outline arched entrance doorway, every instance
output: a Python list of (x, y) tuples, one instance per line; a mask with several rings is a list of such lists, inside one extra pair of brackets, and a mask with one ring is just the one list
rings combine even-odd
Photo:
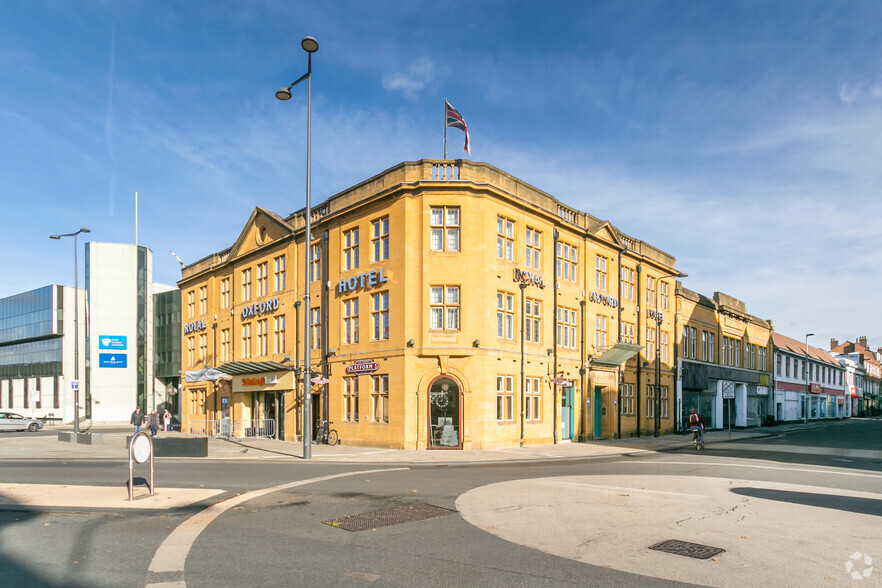
[(456, 381), (448, 377), (440, 377), (431, 383), (428, 396), (428, 449), (462, 449), (461, 422), (462, 417), (461, 410), (462, 405), (460, 387)]

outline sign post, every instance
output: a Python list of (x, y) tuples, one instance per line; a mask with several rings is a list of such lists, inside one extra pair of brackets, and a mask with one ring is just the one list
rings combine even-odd
[(728, 428), (729, 436), (731, 436), (731, 430), (732, 426), (731, 419), (731, 405), (734, 400), (735, 396), (734, 385), (727, 383), (727, 385), (724, 385), (722, 396), (727, 405), (728, 415)]
[(128, 467), (129, 472), (128, 485), (128, 491), (129, 501), (133, 501), (133, 471), (135, 463), (141, 464), (149, 460), (149, 481), (147, 484), (150, 491), (150, 496), (154, 495), (154, 454), (151, 436), (145, 431), (141, 431), (133, 436), (130, 441)]

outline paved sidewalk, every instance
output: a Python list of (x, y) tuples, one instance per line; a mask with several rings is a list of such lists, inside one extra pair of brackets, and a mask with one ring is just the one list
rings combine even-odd
[[(555, 444), (480, 450), (408, 450), (350, 446), (343, 443), (336, 446), (312, 445), (312, 462), (352, 463), (448, 464), (561, 459), (576, 459), (661, 451), (691, 446), (691, 437), (687, 434), (670, 434), (655, 438), (651, 436), (616, 440), (601, 440), (583, 443), (569, 442)], [(58, 441), (56, 436), (43, 435), (7, 437), (0, 433), (0, 460), (45, 459), (88, 460), (127, 459), (126, 437), (131, 434), (128, 429), (116, 427), (92, 430), (103, 435), (103, 444), (89, 445)], [(301, 443), (262, 439), (244, 439), (240, 440), (208, 439), (208, 458), (155, 458), (159, 461), (166, 459), (251, 460), (277, 460), (303, 462), (303, 449)], [(833, 421), (728, 431), (708, 431), (705, 436), (708, 447), (732, 441), (761, 438), (803, 428), (841, 426), (849, 421)], [(182, 437), (180, 432), (160, 432), (160, 437)], [(787, 450), (787, 446), (776, 445), (775, 450)], [(58, 431), (68, 431), (70, 427), (57, 427)]]

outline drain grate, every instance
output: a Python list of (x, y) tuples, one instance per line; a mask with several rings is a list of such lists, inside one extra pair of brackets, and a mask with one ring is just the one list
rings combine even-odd
[(323, 522), (328, 525), (353, 532), (366, 530), (440, 517), (451, 514), (456, 511), (424, 503), (409, 505), (356, 515), (346, 516)]
[(650, 549), (685, 556), (697, 559), (709, 559), (725, 551), (724, 549), (715, 547), (698, 544), (677, 540), (667, 540), (648, 547)]

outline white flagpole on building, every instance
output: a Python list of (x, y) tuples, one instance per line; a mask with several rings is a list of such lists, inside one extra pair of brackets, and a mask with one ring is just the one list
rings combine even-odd
[(138, 244), (138, 190), (135, 190), (135, 240), (134, 242), (137, 247)]
[(446, 148), (447, 138), (447, 101), (445, 97), (444, 112), (444, 147), (443, 152), (444, 156), (443, 159), (446, 160), (447, 158), (447, 152)]

